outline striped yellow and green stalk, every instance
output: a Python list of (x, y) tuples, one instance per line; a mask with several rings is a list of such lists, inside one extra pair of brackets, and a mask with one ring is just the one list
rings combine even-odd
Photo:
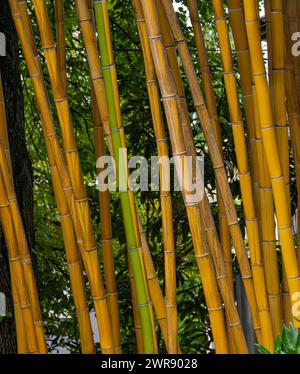
[[(283, 262), (287, 278), (292, 306), (295, 301), (293, 297), (295, 293), (300, 291), (300, 283), (299, 272), (292, 234), (290, 211), (289, 206), (289, 202), (287, 198), (285, 182), (281, 166), (279, 154), (276, 141), (276, 137), (273, 119), (271, 101), (269, 93), (265, 66), (261, 46), (261, 40), (259, 28), (259, 18), (257, 9), (253, 1), (244, 0), (245, 19), (248, 39), (251, 59), (251, 63), (257, 95), (260, 120), (261, 133), (269, 172), (271, 180), (280, 240)], [(299, 322), (294, 318), (295, 325), (298, 326)]]
[(106, 1), (94, 2), (95, 17), (98, 34), (98, 39), (101, 57), (109, 117), (113, 150), (116, 163), (116, 171), (118, 175), (118, 183), (123, 215), (127, 246), (131, 268), (133, 273), (139, 314), (142, 327), (143, 343), (145, 353), (155, 353), (155, 344), (152, 329), (152, 325), (147, 294), (147, 290), (146, 281), (143, 272), (143, 268), (139, 252), (137, 233), (135, 229), (137, 220), (136, 211), (132, 209), (132, 204), (130, 198), (130, 194), (127, 177), (127, 159), (122, 120), (120, 109), (118, 88), (110, 35), (108, 11)]

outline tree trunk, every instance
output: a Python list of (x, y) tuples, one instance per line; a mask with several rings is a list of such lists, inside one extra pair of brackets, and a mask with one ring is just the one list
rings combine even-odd
[[(19, 66), (20, 59), (19, 52), (18, 41), (8, 3), (8, 0), (0, 0), (0, 32), (4, 33), (6, 40), (6, 57), (0, 57), (0, 71), (2, 79), (6, 110), (9, 139), (13, 168), (15, 187), (18, 202), (21, 213), (28, 242), (30, 248), (33, 248), (34, 242), (33, 207), (33, 187), (31, 163), (29, 157), (26, 147), (24, 111), (22, 89)], [(11, 295), (7, 253), (3, 236), (0, 245), (0, 292), (4, 293), (6, 297), (7, 311), (12, 313), (13, 311)], [(16, 346), (14, 318), (4, 318), (0, 323), (0, 353), (12, 353), (16, 352)]]

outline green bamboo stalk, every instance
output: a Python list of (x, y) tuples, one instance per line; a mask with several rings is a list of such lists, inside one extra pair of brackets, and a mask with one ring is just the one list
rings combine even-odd
[[(107, 102), (109, 115), (113, 149), (115, 157), (117, 175), (121, 175), (118, 179), (119, 189), (128, 251), (136, 288), (136, 294), (139, 313), (141, 322), (144, 348), (144, 353), (154, 353), (155, 349), (153, 336), (151, 319), (142, 264), (139, 254), (138, 245), (138, 239), (136, 235), (135, 227), (137, 227), (136, 217), (136, 213), (132, 211), (131, 206), (130, 191), (128, 190), (126, 156), (122, 150), (126, 149), (124, 138), (122, 135), (123, 129), (120, 107), (117, 81), (109, 27), (109, 21), (107, 5), (107, 1), (95, 1), (94, 5), (96, 25), (98, 33), (98, 41), (100, 50)], [(126, 178), (125, 184), (123, 176)]]

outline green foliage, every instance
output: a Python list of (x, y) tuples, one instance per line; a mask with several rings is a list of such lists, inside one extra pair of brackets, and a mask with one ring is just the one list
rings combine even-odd
[[(274, 354), (300, 354), (300, 330), (294, 327), (294, 326), (291, 322), (289, 326), (290, 327), (285, 326), (284, 325), (282, 330), (281, 335), (276, 338), (274, 349)], [(261, 345), (257, 345), (257, 346), (259, 353), (264, 354), (272, 354), (266, 348)]]

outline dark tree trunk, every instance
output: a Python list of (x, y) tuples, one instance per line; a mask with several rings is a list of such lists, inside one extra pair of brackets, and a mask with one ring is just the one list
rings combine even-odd
[[(33, 208), (32, 174), (31, 163), (26, 149), (24, 111), (19, 65), (20, 60), (19, 53), (18, 41), (8, 3), (8, 0), (0, 0), (0, 32), (4, 33), (6, 38), (6, 57), (0, 57), (0, 71), (2, 79), (6, 110), (10, 147), (13, 166), (14, 179), (17, 198), (22, 216), (29, 247), (33, 249), (34, 241)], [(12, 304), (7, 256), (7, 253), (4, 240), (2, 236), (0, 248), (0, 291), (5, 294), (7, 302), (7, 310), (13, 312)], [(16, 345), (14, 321), (13, 318), (4, 318), (0, 323), (0, 353), (11, 353), (16, 352)]]

